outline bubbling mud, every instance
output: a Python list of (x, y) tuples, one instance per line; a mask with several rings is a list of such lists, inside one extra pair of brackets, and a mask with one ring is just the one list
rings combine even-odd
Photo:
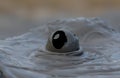
[[(29, 31), (29, 32), (22, 35), (10, 38), (8, 38), (4, 40), (0, 40), (0, 72), (1, 70), (0, 76), (5, 76), (5, 78), (87, 78), (100, 77), (105, 78), (107, 77), (112, 78), (110, 77), (115, 78), (119, 77), (120, 71), (120, 62), (119, 58), (120, 52), (119, 54), (120, 48), (120, 34), (114, 27), (110, 26), (103, 21), (98, 18), (85, 18), (81, 17), (81, 18), (62, 19), (53, 21), (45, 24)], [(57, 41), (64, 42), (59, 45), (61, 46), (57, 46), (56, 42), (59, 42)], [(51, 44), (50, 46), (46, 48), (46, 43)], [(79, 37), (74, 37), (74, 33)], [(63, 40), (60, 39), (62, 33), (62, 37)], [(67, 36), (65, 35), (66, 31), (67, 32)], [(71, 45), (75, 43), (75, 46)], [(52, 44), (52, 49), (50, 48), (51, 46)], [(78, 55), (80, 54), (78, 53), (84, 53), (82, 54)], [(70, 43), (73, 41), (74, 43)], [(56, 32), (59, 31), (60, 29), (60, 32)], [(62, 32), (61, 31), (62, 28)]]
[(51, 34), (51, 35), (48, 39), (47, 43), (46, 48), (47, 49), (52, 52), (58, 52), (63, 53), (76, 51), (80, 49), (79, 45), (79, 41), (77, 36), (71, 32), (70, 31), (61, 29), (62, 30), (58, 30)]

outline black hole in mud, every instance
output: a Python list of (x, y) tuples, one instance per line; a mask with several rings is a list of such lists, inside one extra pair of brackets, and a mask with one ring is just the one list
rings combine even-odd
[(60, 49), (64, 46), (67, 41), (67, 38), (64, 32), (65, 31), (57, 31), (53, 34), (52, 41), (53, 45), (56, 49)]

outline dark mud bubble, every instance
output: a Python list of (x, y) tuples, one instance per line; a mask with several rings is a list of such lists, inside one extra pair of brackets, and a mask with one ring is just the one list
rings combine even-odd
[(60, 29), (62, 30), (58, 30), (52, 33), (48, 39), (46, 47), (47, 50), (52, 52), (61, 53), (69, 53), (73, 52), (74, 54), (75, 51), (79, 51), (80, 50), (79, 41), (78, 37), (73, 33), (67, 30)]
[(67, 44), (67, 38), (65, 34), (65, 32), (61, 31), (56, 31), (53, 35), (52, 40), (53, 46), (57, 49), (61, 49), (65, 44), (66, 42)]

